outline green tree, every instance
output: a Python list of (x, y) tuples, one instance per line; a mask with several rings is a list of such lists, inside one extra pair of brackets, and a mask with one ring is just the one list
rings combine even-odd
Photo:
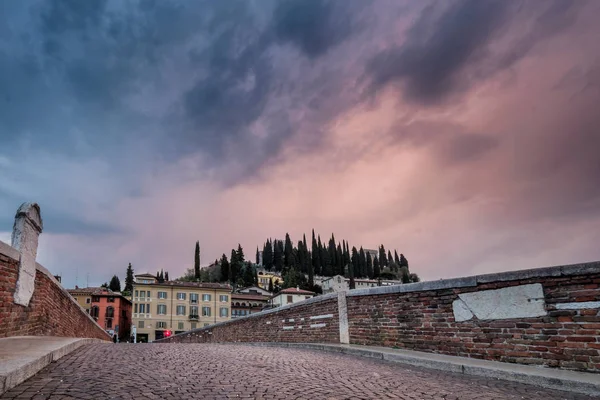
[(385, 249), (383, 245), (384, 244), (382, 244), (379, 249), (379, 262), (381, 270), (383, 270), (387, 265), (387, 259)]
[(372, 260), (370, 252), (367, 252), (366, 255), (366, 263), (367, 275), (369, 279), (373, 279), (374, 277), (374, 273)]
[(195, 277), (196, 279), (200, 279), (200, 252), (199, 241), (197, 241), (195, 247), (195, 260), (194, 265)]
[(242, 277), (243, 275), (243, 284), (245, 287), (249, 287), (254, 285), (255, 278), (255, 274), (254, 267), (250, 264), (252, 263), (244, 263), (243, 272)]
[(274, 268), (276, 272), (281, 272), (283, 268), (283, 246), (281, 241), (275, 239), (274, 244), (274, 251), (273, 260)]
[(166, 280), (164, 281), (169, 281), (169, 275), (167, 270), (165, 273), (164, 279)]
[(284, 255), (284, 266), (288, 268), (294, 266), (294, 265), (292, 257), (293, 247), (290, 237), (288, 233), (287, 232), (285, 236)]
[(408, 262), (407, 260), (403, 254), (401, 254), (400, 257), (400, 261), (399, 265), (402, 267), (406, 267), (408, 270), (409, 266)]
[(271, 271), (273, 267), (273, 249), (272, 242), (268, 239), (266, 243), (265, 244), (263, 251), (263, 264), (265, 268), (267, 271)]
[(231, 253), (230, 262), (230, 269), (229, 276), (231, 284), (233, 285), (237, 282), (238, 274), (238, 270), (239, 272), (238, 266), (239, 262), (237, 257), (237, 253), (235, 249), (232, 249)]
[(109, 284), (106, 282), (104, 283), (100, 286), (102, 288), (109, 289)]
[(258, 246), (257, 245), (256, 254), (256, 264), (259, 265), (260, 263), (260, 254)]
[(379, 261), (377, 255), (374, 257), (373, 264), (373, 274), (374, 278), (379, 278), (380, 274), (380, 268)]
[(317, 266), (315, 269), (315, 275), (323, 275), (323, 248), (322, 243), (320, 237), (320, 235), (317, 235), (317, 243), (318, 253), (317, 257), (318, 261)]
[(109, 289), (114, 292), (120, 292), (121, 290), (121, 286), (119, 278), (115, 275), (113, 275), (108, 286)]
[(343, 252), (340, 244), (338, 242), (336, 250), (336, 274), (343, 275), (344, 275), (344, 261)]
[(401, 265), (400, 259), (399, 259), (397, 251), (395, 249), (394, 254), (394, 261), (397, 265)]
[(161, 270), (159, 276), (159, 282), (162, 283), (164, 282), (164, 273), (162, 269)]
[(223, 254), (220, 261), (221, 279), (221, 281), (225, 282), (229, 281), (230, 275), (229, 276), (230, 269), (229, 260), (228, 262), (227, 255)]
[(245, 262), (245, 257), (243, 249), (241, 245), (242, 244), (238, 244), (237, 252), (236, 253), (238, 262), (243, 263)]
[(271, 277), (269, 280), (268, 291), (272, 293), (273, 293), (274, 289), (273, 283), (273, 279)]
[(361, 245), (359, 253), (359, 263), (360, 277), (366, 277), (367, 275), (367, 263), (364, 250)]
[(132, 291), (133, 291), (134, 273), (131, 263), (130, 262), (127, 268), (124, 292), (125, 293), (126, 291), (127, 295), (131, 295)]
[[(318, 275), (320, 260), (320, 256), (318, 244), (315, 235), (314, 228), (312, 231), (312, 261), (312, 272), (313, 278), (315, 273), (317, 273)], [(309, 280), (313, 281), (314, 277), (312, 280), (309, 276)]]
[(353, 245), (352, 252), (351, 260), (352, 268), (352, 273), (351, 277), (355, 277), (358, 276), (359, 270), (360, 269), (359, 262), (359, 255), (357, 249)]

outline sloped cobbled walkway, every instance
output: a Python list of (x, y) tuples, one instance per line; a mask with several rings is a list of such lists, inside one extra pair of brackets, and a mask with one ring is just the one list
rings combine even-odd
[(107, 344), (88, 345), (50, 365), (35, 376), (4, 394), (0, 399), (306, 399), (421, 399), (425, 400), (518, 399), (539, 400), (568, 399), (591, 399), (591, 397), (544, 389), (517, 383), (473, 377), (433, 370), (422, 369), (346, 355), (305, 350), (270, 347), (259, 347), (237, 344), (218, 345), (204, 344)]

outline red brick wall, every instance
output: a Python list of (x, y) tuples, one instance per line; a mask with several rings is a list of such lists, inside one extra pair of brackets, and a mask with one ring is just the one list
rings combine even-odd
[[(573, 276), (548, 277), (486, 283), (471, 287), (387, 294), (352, 296), (347, 297), (350, 340), (353, 344), (384, 346), (506, 362), (600, 372), (600, 313), (599, 309), (575, 310), (556, 310), (555, 303), (600, 301), (600, 264), (596, 273)], [(498, 320), (492, 321), (474, 320), (455, 322), (452, 306), (453, 301), (462, 293), (527, 284), (542, 283), (548, 315), (543, 317)]]
[(18, 276), (18, 261), (0, 252), (0, 337), (21, 336), (55, 336), (97, 338), (109, 340), (108, 335), (92, 321), (89, 317), (70, 296), (70, 295), (41, 270), (36, 271), (35, 284), (35, 291), (28, 307), (14, 304), (13, 296)]
[[(322, 301), (309, 300), (308, 304), (303, 303), (241, 318), (184, 333), (160, 341), (162, 342), (294, 342), (339, 343), (339, 318), (337, 308), (337, 297), (329, 296)], [(315, 319), (310, 317), (330, 315), (331, 317)], [(325, 326), (311, 327), (316, 324), (325, 324)]]

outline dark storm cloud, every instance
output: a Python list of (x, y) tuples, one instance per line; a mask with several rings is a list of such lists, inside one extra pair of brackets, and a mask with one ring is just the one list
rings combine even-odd
[(326, 0), (288, 0), (279, 2), (273, 16), (273, 32), (278, 41), (289, 42), (296, 46), (310, 58), (316, 58), (324, 54), (331, 48), (339, 44), (349, 37), (354, 31), (352, 16), (349, 12), (350, 8), (356, 5), (354, 1), (347, 1), (343, 3)]
[[(499, 0), (459, 0), (448, 5), (444, 3), (434, 3), (423, 10), (420, 16), (408, 30), (405, 42), (401, 45), (383, 50), (367, 63), (366, 72), (370, 79), (370, 92), (375, 92), (391, 83), (398, 82), (402, 84), (403, 96), (410, 101), (426, 105), (440, 103), (455, 94), (465, 92), (478, 82), (512, 65), (526, 55), (536, 43), (569, 26), (574, 20), (576, 3), (558, 0), (544, 3), (534, 2), (511, 2)], [(496, 54), (488, 47), (493, 40), (506, 35), (522, 13), (538, 13), (543, 10), (536, 18), (532, 28), (512, 41), (507, 51)], [(448, 9), (438, 10), (444, 6)]]

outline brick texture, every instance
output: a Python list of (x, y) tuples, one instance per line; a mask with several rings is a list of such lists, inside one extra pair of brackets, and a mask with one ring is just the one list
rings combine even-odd
[(36, 271), (35, 284), (35, 291), (28, 307), (14, 304), (13, 296), (18, 276), (18, 261), (0, 253), (0, 337), (23, 336), (52, 336), (98, 338), (109, 341), (108, 335), (86, 315), (84, 311), (74, 302), (70, 296), (49, 277), (40, 271)]
[[(347, 298), (350, 340), (352, 344), (376, 345), (513, 363), (537, 365), (595, 372), (600, 372), (600, 313), (598, 309), (580, 310), (556, 310), (555, 303), (600, 301), (600, 270), (598, 273), (578, 276), (533, 278), (524, 280), (481, 284), (476, 287), (460, 289), (449, 289), (381, 295), (351, 296)], [(491, 321), (475, 320), (455, 322), (451, 304), (462, 293), (520, 285), (540, 282), (543, 286), (548, 316), (535, 318), (499, 320)]]
[[(303, 342), (326, 343), (339, 343), (339, 318), (337, 308), (337, 299), (335, 298), (305, 305), (300, 305), (271, 312), (259, 314), (244, 318), (237, 319), (209, 327), (195, 330), (161, 340), (163, 342), (196, 343), (223, 342)], [(315, 319), (318, 315), (328, 317)]]

